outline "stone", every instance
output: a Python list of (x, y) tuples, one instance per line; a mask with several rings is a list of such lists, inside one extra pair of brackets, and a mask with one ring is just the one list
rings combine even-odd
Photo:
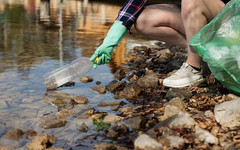
[(124, 118), (114, 114), (108, 114), (108, 115), (104, 117), (103, 122), (106, 123), (115, 123), (120, 121)]
[(240, 109), (240, 98), (235, 99), (230, 101), (227, 101), (215, 106), (214, 111), (215, 118), (218, 123), (222, 125), (223, 128), (236, 128), (240, 127)]
[(132, 100), (138, 97), (141, 92), (143, 89), (139, 86), (138, 85), (133, 83), (134, 84), (131, 84), (127, 86), (122, 90), (124, 91), (120, 91), (119, 94), (120, 95), (124, 98), (128, 100)]
[(124, 69), (121, 69), (117, 70), (114, 74), (114, 78), (120, 81), (124, 78), (125, 78), (126, 74), (123, 70)]
[(160, 143), (167, 146), (168, 147), (178, 149), (182, 149), (185, 143), (183, 138), (178, 136), (172, 135), (166, 137), (161, 140), (160, 139)]
[(118, 111), (124, 113), (128, 112), (132, 112), (133, 111), (133, 107), (121, 107), (123, 108), (119, 108)]
[(25, 131), (24, 134), (25, 139), (26, 138), (33, 137), (37, 135), (36, 131), (30, 129), (30, 130)]
[(161, 126), (168, 126), (170, 128), (192, 128), (194, 125), (194, 119), (189, 115), (191, 114), (185, 113), (180, 111), (179, 113), (168, 118), (163, 121), (162, 121), (156, 125), (156, 127)]
[(196, 139), (197, 137), (199, 141), (208, 142), (206, 143), (212, 144), (216, 144), (218, 143), (218, 139), (216, 137), (206, 130), (199, 128), (201, 127), (195, 126), (195, 133)]
[(137, 81), (137, 85), (144, 88), (156, 88), (158, 85), (158, 81), (159, 79), (156, 73), (152, 72), (144, 76), (139, 78)]
[(144, 117), (140, 116), (136, 116), (136, 117), (129, 118), (125, 118), (127, 119), (123, 121), (127, 124), (125, 125), (127, 125), (131, 128), (136, 129), (144, 128), (146, 123), (146, 119)]
[(239, 98), (240, 97), (234, 94), (228, 94), (226, 97), (229, 101), (235, 99)]
[(110, 93), (115, 93), (115, 92), (123, 90), (127, 83), (126, 81), (119, 81), (119, 82), (115, 80), (109, 83), (109, 84), (105, 86), (106, 90), (112, 92)]
[(101, 86), (91, 87), (92, 90), (96, 91), (101, 94), (105, 94), (106, 92), (105, 88), (104, 87), (100, 85)]
[(159, 143), (154, 139), (145, 134), (143, 134), (139, 136), (134, 142), (134, 150), (162, 150), (163, 148), (161, 144)]
[(183, 100), (186, 99), (191, 98), (192, 96), (192, 94), (190, 90), (186, 89), (174, 88), (170, 88), (166, 94), (165, 97), (167, 100), (170, 100), (176, 97), (178, 97)]
[(99, 144), (96, 144), (95, 146), (95, 150), (129, 150), (127, 148), (116, 145), (112, 143), (107, 142), (103, 142)]
[(83, 96), (73, 96), (72, 99), (75, 103), (80, 104), (87, 104), (89, 101), (87, 97)]
[(78, 130), (82, 132), (87, 132), (88, 130), (88, 126), (83, 122), (82, 122), (79, 127)]
[(59, 117), (59, 118), (64, 119), (68, 118), (69, 117), (73, 116), (73, 112), (69, 110), (64, 110), (57, 112), (57, 113)]
[(178, 109), (184, 111), (185, 109), (186, 104), (185, 104), (183, 100), (178, 97), (176, 97), (172, 99), (167, 103), (166, 104), (166, 105), (177, 106), (175, 107), (180, 108)]
[(111, 106), (115, 106), (115, 105), (119, 106), (120, 105), (125, 105), (126, 103), (122, 101), (116, 101), (114, 102), (101, 102), (97, 104), (97, 106), (102, 107)]
[(54, 90), (52, 91), (47, 91), (45, 95), (45, 96), (41, 99), (45, 102), (50, 105), (53, 105), (57, 107), (58, 108), (72, 108), (72, 100), (71, 102), (72, 96), (62, 91), (58, 91)]
[(170, 105), (167, 105), (165, 108), (164, 114), (165, 115), (160, 118), (165, 119), (172, 116), (177, 114), (181, 111), (178, 107)]
[(92, 77), (84, 76), (85, 77), (81, 77), (80, 80), (80, 81), (84, 83), (88, 83), (93, 81), (93, 78)]
[(22, 138), (22, 135), (25, 133), (20, 129), (12, 129), (14, 130), (10, 130), (3, 136), (6, 138), (14, 140), (18, 140), (21, 136)]
[(46, 150), (44, 149), (49, 148), (55, 143), (56, 139), (54, 135), (49, 135), (44, 132), (41, 132), (41, 133), (34, 137), (33, 138), (31, 142), (27, 144), (27, 148), (30, 150)]
[(7, 146), (1, 146), (0, 144), (0, 150), (10, 150), (12, 149)]
[(43, 118), (41, 121), (41, 122), (40, 126), (45, 129), (48, 129), (61, 127), (65, 126), (67, 122), (66, 120), (63, 120), (57, 117), (50, 116)]
[(127, 126), (121, 123), (114, 125), (109, 128), (108, 131), (107, 135), (105, 135), (109, 138), (117, 138), (121, 136), (121, 135), (125, 135), (129, 133), (129, 130)]

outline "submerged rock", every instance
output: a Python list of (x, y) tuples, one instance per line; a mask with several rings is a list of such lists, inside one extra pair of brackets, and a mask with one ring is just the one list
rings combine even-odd
[(93, 81), (93, 78), (92, 77), (84, 76), (85, 77), (81, 77), (80, 80), (80, 81), (84, 83), (88, 83)]
[(79, 127), (78, 130), (83, 132), (87, 132), (88, 130), (88, 126), (83, 122), (82, 122)]
[(61, 127), (66, 125), (67, 121), (65, 120), (63, 120), (57, 117), (50, 116), (43, 118), (41, 121), (40, 127), (41, 126), (43, 128), (48, 129)]
[(127, 83), (126, 81), (121, 81), (119, 82), (115, 80), (111, 81), (108, 85), (105, 86), (106, 90), (111, 92), (114, 93), (118, 91), (119, 91), (123, 90)]
[(103, 142), (99, 144), (97, 144), (95, 145), (95, 149), (98, 150), (129, 150), (127, 148), (116, 145), (112, 143), (107, 142)]
[(105, 88), (104, 87), (100, 85), (101, 86), (91, 87), (92, 90), (96, 91), (101, 94), (105, 94), (106, 92)]
[(87, 104), (89, 101), (87, 97), (83, 96), (72, 96), (72, 99), (75, 103), (80, 104)]
[(25, 133), (20, 129), (12, 129), (14, 130), (10, 130), (3, 136), (6, 138), (14, 140), (18, 140), (21, 136), (22, 138), (22, 135)]
[(30, 143), (28, 145), (27, 143), (27, 148), (30, 150), (46, 150), (44, 149), (49, 148), (55, 143), (56, 139), (54, 135), (49, 135), (43, 132), (41, 132), (41, 133), (34, 137)]

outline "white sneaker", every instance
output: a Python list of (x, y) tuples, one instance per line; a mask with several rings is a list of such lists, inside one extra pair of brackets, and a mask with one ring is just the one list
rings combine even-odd
[(178, 88), (182, 87), (189, 86), (197, 82), (199, 82), (203, 80), (202, 71), (198, 71), (193, 68), (188, 64), (184, 62), (180, 69), (169, 77), (163, 80), (163, 85), (169, 87)]

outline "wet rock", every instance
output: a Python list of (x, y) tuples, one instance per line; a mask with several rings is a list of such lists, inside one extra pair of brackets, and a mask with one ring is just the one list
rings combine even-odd
[(170, 100), (176, 97), (178, 97), (183, 100), (186, 99), (191, 98), (192, 96), (192, 94), (190, 90), (186, 89), (171, 88), (170, 88), (167, 93), (165, 97), (167, 100)]
[(229, 101), (225, 102), (224, 102), (216, 106), (215, 106), (214, 110), (215, 118), (218, 123), (222, 125), (222, 127), (236, 128), (240, 126), (240, 121), (239, 123), (240, 117), (240, 98)]
[(0, 150), (10, 150), (12, 149), (7, 146), (1, 146), (0, 144)]
[(145, 134), (143, 134), (139, 136), (134, 142), (134, 149), (137, 150), (162, 150), (163, 148), (161, 144), (159, 143), (154, 139)]
[(93, 81), (93, 78), (92, 77), (84, 76), (85, 77), (81, 77), (80, 80), (80, 81), (84, 83), (88, 83)]
[(173, 135), (169, 135), (171, 136), (168, 136), (164, 138), (160, 139), (159, 143), (160, 143), (165, 146), (170, 147), (168, 148), (182, 149), (185, 143), (183, 138), (178, 136)]
[(192, 128), (194, 125), (194, 120), (195, 119), (191, 118), (190, 114), (182, 112), (180, 112), (177, 114), (172, 116), (161, 122), (156, 125), (159, 126), (168, 126), (170, 128)]
[(100, 85), (102, 83), (100, 81), (96, 81), (96, 85)]
[(108, 115), (104, 117), (103, 122), (106, 123), (115, 123), (120, 121), (124, 118), (114, 114), (108, 114)]
[(96, 91), (101, 94), (105, 94), (106, 92), (105, 88), (104, 87), (100, 85), (101, 86), (91, 87), (92, 90)]
[(72, 96), (72, 99), (75, 103), (80, 104), (87, 104), (89, 101), (87, 97), (83, 96)]
[(114, 78), (120, 81), (124, 78), (126, 77), (126, 73), (121, 69), (117, 70), (114, 74)]
[(45, 150), (65, 150), (61, 148), (50, 147), (52, 148), (48, 148)]
[(63, 120), (57, 117), (49, 116), (47, 117), (46, 117), (41, 120), (41, 125), (39, 125), (43, 128), (48, 129), (62, 127), (66, 125), (67, 121), (65, 120)]
[(49, 148), (55, 143), (56, 139), (54, 135), (49, 135), (43, 132), (41, 132), (41, 133), (34, 137), (30, 143), (28, 145), (27, 143), (27, 148), (30, 150), (43, 150), (47, 148)]
[(73, 107), (71, 99), (72, 99), (72, 96), (64, 92), (60, 91), (47, 91), (45, 95), (42, 100), (47, 103), (47, 104), (52, 105), (58, 108), (71, 108)]
[(92, 109), (85, 111), (85, 114), (90, 116), (94, 114), (95, 113), (95, 109), (93, 107)]
[(97, 144), (95, 145), (95, 149), (98, 150), (127, 150), (127, 148), (116, 145), (112, 143), (105, 142), (101, 142), (103, 143)]
[(23, 133), (24, 134), (22, 130), (20, 129), (12, 129), (14, 130), (10, 130), (3, 136), (6, 138), (14, 140), (18, 140), (21, 136), (22, 138)]
[(112, 139), (116, 138), (121, 137), (119, 136), (128, 134), (129, 130), (128, 131), (128, 127), (121, 123), (114, 125), (109, 128), (108, 131), (107, 135), (105, 135), (109, 138), (114, 138)]
[(117, 106), (121, 105), (125, 105), (126, 103), (122, 101), (117, 101), (113, 102), (101, 102), (96, 105), (100, 107), (112, 106), (117, 105)]
[(114, 93), (118, 91), (119, 91), (123, 90), (127, 83), (126, 81), (121, 81), (119, 82), (115, 80), (109, 83), (109, 84), (105, 86), (106, 90), (111, 92)]
[(139, 86), (133, 83), (134, 84), (131, 84), (124, 88), (122, 92), (121, 90), (119, 94), (120, 95), (124, 98), (128, 100), (131, 100), (137, 98), (143, 89)]
[(82, 132), (87, 132), (88, 130), (88, 126), (83, 122), (82, 122), (79, 127), (78, 130)]
[(158, 79), (159, 81), (157, 74), (153, 72), (150, 73), (142, 77), (137, 80), (137, 85), (144, 88), (156, 88), (158, 85)]
[(9, 107), (8, 106), (8, 105), (6, 101), (2, 100), (0, 102), (0, 107), (1, 109)]
[(137, 117), (128, 118), (125, 120), (124, 121), (127, 125), (128, 126), (131, 128), (136, 129), (144, 128), (146, 123), (146, 119), (145, 118), (141, 116), (137, 116)]
[(89, 117), (90, 116), (85, 113), (81, 113), (81, 114), (77, 116), (77, 119), (88, 119)]
[(59, 118), (64, 119), (68, 118), (69, 117), (73, 116), (73, 112), (69, 110), (63, 110), (61, 111), (60, 111), (57, 113), (59, 117)]
[(27, 138), (33, 137), (37, 135), (37, 133), (33, 130), (28, 130), (24, 132), (24, 137)]
[(217, 144), (218, 142), (217, 138), (209, 132), (206, 130), (199, 128), (201, 127), (195, 126), (195, 136), (201, 141), (206, 142), (212, 144)]
[(123, 108), (119, 108), (118, 111), (123, 113), (132, 112), (133, 111), (133, 107), (121, 107)]

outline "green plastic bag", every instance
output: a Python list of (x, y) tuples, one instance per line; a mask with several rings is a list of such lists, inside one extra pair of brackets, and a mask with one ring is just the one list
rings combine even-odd
[(208, 24), (203, 27), (197, 34), (193, 36), (189, 43), (190, 46), (202, 57), (203, 61), (207, 62), (209, 68), (217, 80), (219, 80), (224, 86), (235, 94), (240, 95), (240, 0), (233, 0), (228, 3), (214, 19)]

